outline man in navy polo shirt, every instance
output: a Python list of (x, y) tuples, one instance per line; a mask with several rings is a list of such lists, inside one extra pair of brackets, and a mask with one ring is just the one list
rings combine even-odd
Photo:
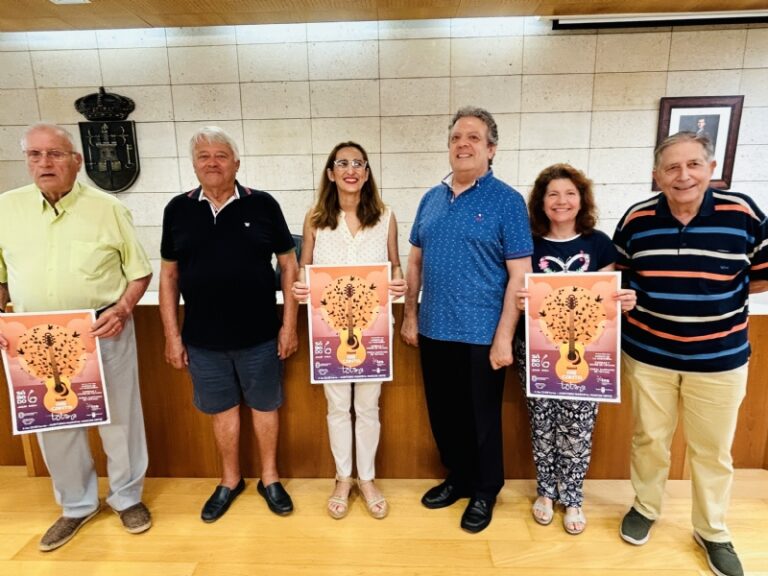
[[(212, 415), (214, 435), (221, 460), (222, 480), (202, 509), (202, 521), (212, 522), (220, 518), (246, 486), (239, 465), (240, 405), (242, 401), (249, 407), (260, 455), (261, 475), (257, 488), (272, 512), (282, 515), (292, 512), (292, 501), (279, 480), (276, 461), (278, 430), (278, 409), (282, 402), (282, 361), (297, 350), (296, 318), (298, 309), (294, 297), (285, 298), (282, 325), (276, 311), (275, 278), (271, 263), (273, 254), (277, 254), (283, 295), (288, 291), (299, 273), (293, 240), (277, 202), (269, 194), (242, 186), (235, 178), (240, 164), (236, 142), (220, 128), (209, 127), (198, 130), (190, 141), (190, 153), (200, 187), (172, 199), (165, 209), (161, 247), (160, 308), (166, 339), (165, 360), (177, 368), (189, 367), (194, 387), (194, 403), (199, 410)], [(179, 332), (178, 309), (180, 293), (185, 300), (184, 328)]]
[[(504, 483), (501, 414), (505, 367), (513, 363), (512, 340), (519, 314), (514, 301), (515, 291), (523, 287), (525, 272), (529, 272), (532, 243), (525, 202), (519, 193), (495, 177), (490, 168), (498, 142), (498, 128), (489, 111), (468, 106), (459, 110), (452, 119), (449, 137), (449, 162), (453, 171), (422, 198), (409, 239), (412, 245), (408, 261), (406, 302), (402, 336), (406, 343), (419, 347), (427, 404), (433, 435), (448, 475), (444, 482), (426, 492), (422, 499), (423, 506), (434, 509), (449, 506), (462, 497), (471, 497), (461, 520), (461, 528), (474, 534), (489, 526), (497, 495)], [(421, 305), (417, 315), (418, 290), (423, 289)]]
[(631, 478), (636, 497), (621, 525), (620, 536), (629, 543), (640, 546), (648, 541), (652, 524), (660, 517), (663, 492), (670, 465), (670, 445), (678, 422), (678, 405), (684, 425), (692, 484), (694, 539), (706, 552), (710, 567), (717, 575), (736, 576), (744, 574), (725, 521), (733, 475), (731, 451), (740, 403), (745, 395), (750, 348), (748, 338), (748, 294), (768, 290), (768, 220), (750, 197), (709, 187), (715, 164), (712, 144), (705, 136), (683, 131), (664, 140), (655, 151), (653, 175), (662, 193), (631, 206), (619, 223), (613, 239), (620, 255), (616, 266), (623, 271), (624, 283), (637, 291), (637, 306), (625, 316), (622, 335), (622, 373), (632, 392), (634, 420), (631, 466)]

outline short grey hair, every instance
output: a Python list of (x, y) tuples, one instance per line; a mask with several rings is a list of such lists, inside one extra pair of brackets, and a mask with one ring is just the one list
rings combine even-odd
[(76, 152), (77, 151), (75, 139), (69, 131), (56, 124), (47, 122), (38, 122), (27, 127), (22, 136), (20, 143), (22, 151), (26, 151), (28, 137), (31, 133), (39, 131), (48, 131), (56, 133), (63, 138), (70, 144), (72, 151)]
[(450, 131), (459, 119), (466, 117), (473, 117), (477, 118), (485, 123), (488, 129), (488, 142), (493, 145), (498, 145), (498, 127), (491, 113), (482, 108), (473, 106), (464, 106), (457, 111), (450, 122), (449, 129)]
[(209, 144), (214, 143), (219, 143), (227, 145), (232, 151), (234, 156), (235, 161), (239, 161), (239, 152), (237, 144), (233, 138), (226, 132), (222, 129), (216, 126), (207, 126), (197, 130), (191, 137), (189, 147), (190, 157), (194, 162), (195, 149), (197, 145), (204, 142)]
[(703, 135), (698, 135), (694, 132), (688, 131), (681, 131), (667, 137), (658, 144), (654, 151), (654, 170), (659, 167), (662, 154), (668, 148), (676, 144), (686, 142), (695, 142), (701, 145), (704, 151), (706, 161), (711, 162), (714, 158), (714, 146), (711, 140), (707, 137)]

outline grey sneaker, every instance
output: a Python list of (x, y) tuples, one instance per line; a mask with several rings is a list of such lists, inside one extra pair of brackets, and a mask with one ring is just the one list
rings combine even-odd
[(126, 531), (133, 534), (138, 534), (146, 531), (152, 526), (151, 514), (147, 507), (141, 502), (140, 502), (121, 511), (114, 510), (119, 516)]
[(647, 518), (638, 512), (632, 507), (624, 517), (620, 527), (620, 535), (622, 539), (631, 544), (636, 545), (642, 545), (646, 543), (650, 536), (650, 530), (654, 521)]
[(62, 546), (72, 539), (79, 529), (88, 521), (98, 514), (100, 508), (98, 508), (90, 514), (84, 517), (76, 518), (62, 516), (48, 529), (41, 539), (38, 546), (39, 550), (45, 552), (54, 550)]
[(731, 542), (720, 543), (704, 540), (695, 530), (693, 534), (695, 540), (706, 552), (708, 564), (713, 573), (719, 576), (743, 576), (744, 572), (742, 566)]

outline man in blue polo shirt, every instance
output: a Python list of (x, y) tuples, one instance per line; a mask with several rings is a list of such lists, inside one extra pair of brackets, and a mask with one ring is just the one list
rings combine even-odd
[[(474, 534), (488, 527), (497, 495), (504, 483), (501, 412), (505, 367), (512, 363), (512, 339), (519, 314), (514, 301), (515, 291), (523, 287), (525, 272), (529, 272), (532, 243), (525, 202), (519, 193), (495, 177), (490, 167), (498, 142), (498, 128), (489, 111), (465, 106), (453, 116), (449, 137), (449, 161), (453, 172), (422, 198), (410, 236), (411, 248), (408, 263), (406, 299), (402, 335), (406, 343), (419, 347), (430, 423), (442, 462), (449, 472), (446, 480), (423, 495), (422, 504), (432, 509), (450, 506), (462, 497), (471, 497), (461, 520), (461, 528)], [(417, 314), (418, 290), (423, 289), (421, 306)]]
[(629, 543), (640, 546), (648, 541), (652, 524), (660, 516), (663, 492), (670, 465), (670, 447), (680, 409), (685, 429), (692, 483), (694, 539), (706, 552), (709, 565), (717, 575), (736, 576), (744, 574), (725, 521), (733, 475), (731, 451), (740, 403), (745, 395), (750, 348), (748, 338), (748, 294), (768, 290), (768, 221), (752, 199), (745, 195), (717, 190), (709, 187), (715, 164), (711, 141), (692, 132), (682, 132), (666, 138), (655, 151), (653, 176), (663, 193), (631, 206), (619, 223), (613, 239), (620, 255), (616, 266), (623, 271), (624, 283), (637, 291), (637, 306), (625, 316), (622, 337), (622, 373), (632, 392), (634, 419), (631, 466), (631, 478), (636, 497), (621, 525), (620, 536)]
[[(248, 405), (260, 455), (261, 475), (257, 487), (271, 511), (282, 516), (293, 511), (292, 501), (279, 480), (276, 459), (279, 421), (278, 409), (282, 403), (282, 361), (297, 350), (296, 320), (297, 306), (294, 297), (285, 298), (282, 326), (276, 310), (275, 279), (271, 261), (275, 253), (281, 270), (281, 286), (285, 295), (297, 277), (298, 269), (293, 240), (277, 202), (267, 193), (242, 186), (235, 178), (240, 164), (236, 142), (217, 126), (198, 129), (190, 141), (190, 152), (199, 187), (173, 198), (165, 209), (161, 247), (160, 310), (166, 339), (165, 358), (176, 368), (188, 367), (193, 381), (195, 406), (212, 417), (214, 434), (221, 461), (222, 480), (204, 506), (200, 517), (207, 523), (219, 519), (245, 487), (239, 463), (240, 403)], [(184, 328), (179, 332), (178, 309), (180, 293), (185, 300)]]

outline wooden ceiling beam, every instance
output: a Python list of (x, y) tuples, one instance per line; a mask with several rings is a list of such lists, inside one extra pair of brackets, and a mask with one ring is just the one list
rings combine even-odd
[(304, 22), (425, 19), (495, 16), (543, 16), (629, 13), (699, 12), (706, 11), (757, 10), (766, 8), (765, 0), (678, 0), (672, 4), (667, 0), (639, 0), (629, 3), (624, 0), (92, 0), (88, 5), (55, 5), (46, 0), (0, 0), (0, 32), (43, 30), (96, 29), (134, 27), (165, 27)]

